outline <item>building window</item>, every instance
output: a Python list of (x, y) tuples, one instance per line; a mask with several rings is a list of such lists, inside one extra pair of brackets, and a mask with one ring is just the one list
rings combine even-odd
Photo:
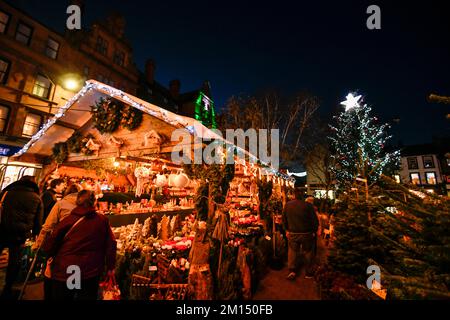
[(31, 36), (32, 38), (33, 29), (29, 26), (21, 22), (19, 22), (17, 26), (16, 34), (15, 39), (20, 42), (28, 46), (30, 44)]
[(106, 56), (107, 54), (108, 47), (108, 43), (105, 39), (100, 36), (98, 36), (97, 41), (96, 48), (97, 52), (101, 53), (101, 54)]
[(6, 32), (10, 17), (7, 13), (0, 11), (0, 33), (2, 34), (6, 33)]
[(42, 120), (42, 116), (37, 114), (29, 113), (26, 118), (25, 121), (23, 129), (22, 136), (27, 137), (31, 137), (38, 132), (40, 125), (41, 127)]
[(436, 177), (436, 176), (435, 172), (427, 172), (425, 173), (426, 177), (426, 180), (427, 184), (431, 184), (433, 185), (437, 184)]
[(408, 169), (418, 169), (418, 162), (416, 157), (410, 157), (408, 158), (407, 159), (408, 165)]
[(45, 52), (46, 56), (47, 56), (53, 59), (56, 59), (58, 54), (60, 44), (56, 41), (51, 38), (48, 38)]
[(3, 133), (6, 127), (8, 117), (9, 113), (9, 108), (5, 106), (0, 105), (0, 132), (2, 132)]
[(114, 53), (113, 62), (116, 64), (120, 66), (124, 66), (125, 56), (125, 54), (121, 51), (117, 51)]
[(412, 184), (419, 185), (421, 184), (420, 177), (419, 173), (411, 173), (410, 175), (410, 179)]
[(34, 87), (33, 88), (33, 94), (43, 98), (48, 99), (52, 87), (51, 82), (49, 79), (41, 75), (37, 75)]
[(0, 84), (5, 84), (7, 80), (10, 64), (11, 63), (7, 60), (6, 59), (0, 58)]
[(424, 168), (434, 168), (434, 165), (433, 156), (423, 156), (423, 162)]
[(397, 183), (401, 183), (400, 175), (394, 175), (394, 178)]
[(83, 70), (83, 73), (86, 79), (89, 78), (89, 67), (87, 66), (85, 66)]

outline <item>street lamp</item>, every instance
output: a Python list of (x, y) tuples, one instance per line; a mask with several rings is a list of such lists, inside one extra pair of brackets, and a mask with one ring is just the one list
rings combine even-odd
[(80, 89), (81, 87), (81, 79), (79, 75), (72, 73), (68, 73), (70, 74), (66, 74), (61, 77), (61, 83), (64, 89), (68, 90), (69, 91), (76, 91)]

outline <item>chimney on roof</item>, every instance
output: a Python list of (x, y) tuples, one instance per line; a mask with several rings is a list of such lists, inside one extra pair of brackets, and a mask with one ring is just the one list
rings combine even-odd
[(156, 68), (154, 60), (150, 59), (149, 58), (146, 62), (145, 67), (145, 73), (146, 79), (148, 83), (153, 84), (154, 80), (155, 70)]
[(180, 92), (181, 83), (180, 80), (176, 79), (172, 80), (171, 80), (169, 84), (169, 91), (172, 97), (176, 98), (179, 96)]
[(202, 92), (208, 96), (210, 96), (211, 92), (211, 87), (210, 82), (206, 80), (207, 81), (204, 81), (202, 85), (202, 89), (200, 90), (204, 91)]

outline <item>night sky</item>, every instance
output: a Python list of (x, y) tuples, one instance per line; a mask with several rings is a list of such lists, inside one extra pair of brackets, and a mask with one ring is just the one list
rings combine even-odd
[[(127, 20), (126, 34), (134, 49), (134, 59), (141, 70), (149, 56), (157, 62), (156, 80), (166, 85), (171, 79), (180, 78), (183, 92), (198, 88), (205, 79), (211, 81), (213, 97), (220, 108), (231, 95), (250, 94), (267, 89), (276, 89), (288, 96), (303, 89), (309, 90), (322, 100), (321, 113), (326, 116), (340, 109), (339, 104), (348, 92), (356, 90), (364, 95), (376, 114), (386, 121), (400, 116), (400, 123), (394, 126), (395, 142), (400, 140), (405, 144), (429, 142), (433, 135), (450, 135), (450, 121), (444, 117), (450, 110), (450, 105), (430, 103), (426, 101), (427, 94), (434, 93), (450, 96), (450, 10), (444, 7), (446, 1), (289, 1), (271, 1), (266, 3), (259, 1), (157, 1), (87, 0), (83, 23), (86, 27), (91, 21), (103, 17), (112, 10), (121, 12)], [(64, 32), (68, 1), (14, 0), (14, 4), (54, 29)], [(382, 29), (371, 31), (366, 28), (366, 10), (369, 4), (379, 4), (382, 14)]]

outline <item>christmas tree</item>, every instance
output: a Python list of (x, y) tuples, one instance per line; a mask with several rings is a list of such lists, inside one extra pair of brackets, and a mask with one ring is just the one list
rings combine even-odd
[(335, 228), (333, 246), (330, 250), (328, 261), (333, 269), (354, 278), (357, 283), (364, 285), (368, 277), (366, 270), (371, 264), (381, 268), (381, 284), (385, 288), (390, 299), (450, 299), (450, 238), (448, 234), (450, 227), (450, 204), (447, 198), (442, 198), (403, 186), (382, 175), (377, 183), (369, 190), (369, 198), (348, 192), (342, 194), (334, 223)]
[(377, 118), (370, 115), (371, 111), (371, 107), (366, 104), (362, 104), (360, 95), (355, 97), (353, 94), (348, 94), (345, 101), (341, 103), (346, 108), (339, 115), (334, 117), (335, 121), (335, 125), (330, 125), (332, 132), (330, 139), (334, 164), (330, 169), (336, 178), (337, 188), (342, 191), (352, 186), (355, 182), (357, 178), (366, 179), (369, 184), (377, 180), (385, 167), (390, 163), (399, 161), (399, 151), (388, 153), (384, 149), (387, 140), (392, 138), (385, 133), (389, 124), (381, 124), (377, 123)]
[[(435, 196), (411, 186), (406, 187), (381, 174), (386, 165), (397, 160), (399, 152), (387, 153), (382, 149), (389, 138), (386, 134), (387, 125), (376, 124), (376, 119), (370, 116), (370, 107), (359, 102), (362, 97), (349, 94), (346, 101), (342, 103), (347, 108), (336, 118), (337, 126), (332, 126), (333, 134), (330, 138), (337, 165), (331, 169), (335, 174), (340, 193), (333, 224), (334, 228), (333, 245), (330, 249), (328, 261), (333, 271), (350, 278), (361, 287), (366, 287), (367, 271), (368, 266), (378, 266), (381, 271), (381, 286), (387, 290), (387, 299), (450, 299), (450, 237), (447, 232), (450, 228), (450, 204), (448, 198)], [(361, 180), (367, 182), (364, 188), (358, 188), (357, 182)], [(333, 284), (334, 290), (341, 285)]]

